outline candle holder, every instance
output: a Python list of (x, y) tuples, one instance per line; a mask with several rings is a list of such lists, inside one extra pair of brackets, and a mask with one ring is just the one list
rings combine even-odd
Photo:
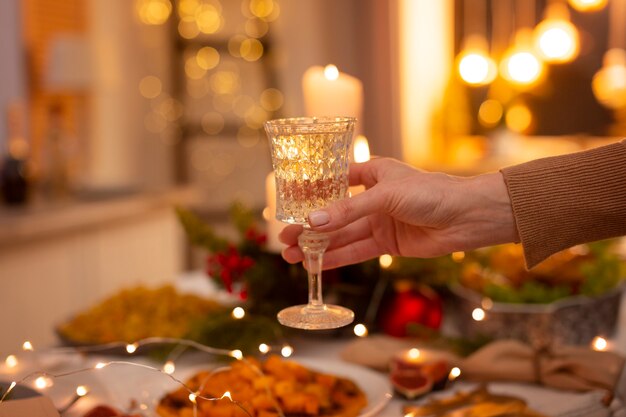
[(452, 377), (451, 366), (448, 360), (434, 352), (426, 351), (414, 348), (400, 352), (391, 359), (390, 366), (390, 380), (396, 392), (406, 398), (410, 400), (414, 399), (430, 392), (444, 389), (456, 376)]

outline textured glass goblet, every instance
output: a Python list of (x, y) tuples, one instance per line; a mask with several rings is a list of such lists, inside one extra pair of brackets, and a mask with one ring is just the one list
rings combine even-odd
[(349, 155), (356, 119), (347, 117), (314, 117), (312, 118), (292, 118), (272, 120), (265, 123), (265, 129), (268, 135), (276, 184), (276, 218), (282, 222), (304, 225), (304, 230), (297, 241), (305, 256), (309, 286), (309, 304), (286, 308), (278, 313), (278, 320), (283, 325), (303, 329), (331, 329), (341, 327), (351, 323), (355, 314), (349, 309), (339, 306), (324, 304), (322, 297), (322, 269), (323, 255), (329, 243), (329, 238), (326, 234), (312, 231), (307, 222), (308, 214), (348, 195), (348, 177)]

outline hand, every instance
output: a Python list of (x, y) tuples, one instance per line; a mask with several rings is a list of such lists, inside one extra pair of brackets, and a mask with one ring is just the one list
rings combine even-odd
[[(457, 251), (474, 249), (479, 247), (519, 240), (513, 216), (510, 200), (501, 173), (491, 173), (469, 178), (456, 177), (440, 173), (424, 172), (391, 158), (376, 158), (367, 162), (350, 166), (350, 185), (364, 184), (367, 190), (362, 193), (336, 202), (322, 210), (310, 213), (309, 222), (313, 230), (329, 233), (331, 242), (324, 256), (324, 270), (371, 259), (386, 253), (397, 256), (434, 257)], [(303, 261), (303, 255), (296, 243), (303, 226), (290, 225), (283, 230), (279, 237), (288, 247), (283, 250), (283, 258), (290, 263)]]

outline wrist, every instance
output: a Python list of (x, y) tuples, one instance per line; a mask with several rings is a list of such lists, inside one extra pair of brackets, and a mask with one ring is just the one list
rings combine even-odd
[(467, 217), (470, 227), (475, 229), (476, 247), (480, 247), (513, 242), (519, 242), (519, 237), (509, 194), (501, 172), (492, 172), (467, 179), (465, 197), (468, 204)]

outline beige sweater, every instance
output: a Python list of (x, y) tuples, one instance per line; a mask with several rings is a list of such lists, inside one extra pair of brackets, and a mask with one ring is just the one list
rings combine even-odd
[(508, 190), (518, 231), (524, 250), (527, 266), (531, 268), (554, 253), (578, 244), (619, 236), (626, 235), (626, 140), (614, 144), (578, 153), (540, 159), (522, 164), (501, 169)]

